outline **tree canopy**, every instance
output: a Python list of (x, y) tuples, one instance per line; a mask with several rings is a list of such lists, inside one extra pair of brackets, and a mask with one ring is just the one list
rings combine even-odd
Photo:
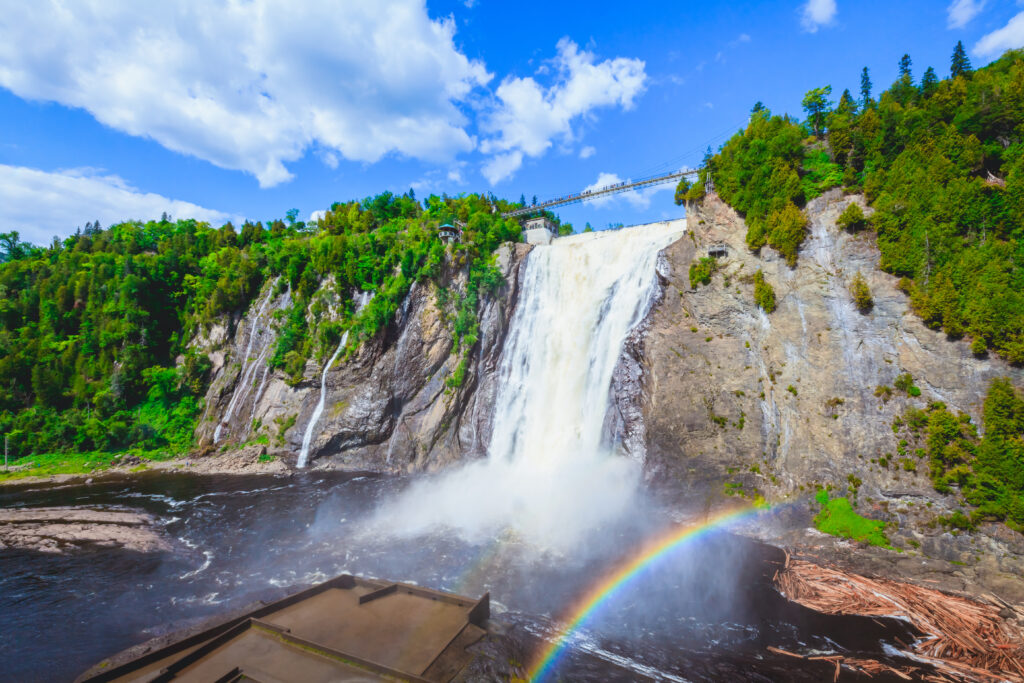
[[(127, 222), (104, 229), (90, 222), (85, 231), (43, 249), (22, 244), (17, 233), (0, 234), (0, 434), (11, 434), (12, 453), (116, 451), (127, 448), (188, 450), (209, 380), (210, 362), (190, 341), (216, 321), (231, 325), (232, 315), (245, 311), (270, 280), (292, 291), (292, 303), (279, 322), (278, 343), (269, 362), (293, 378), (301, 376), (308, 358), (333, 350), (346, 326), (352, 328), (351, 344), (370, 338), (390, 323), (413, 282), (430, 280), (444, 287), (446, 268), (467, 269), (469, 284), (464, 292), (454, 293), (457, 319), (452, 322), (461, 349), (475, 344), (477, 297), (502, 285), (491, 254), (502, 241), (519, 239), (519, 223), (499, 216), (511, 206), (501, 201), (495, 213), (490, 198), (472, 195), (457, 198), (430, 196), (423, 207), (409, 195), (382, 194), (362, 200), (334, 204), (322, 219), (308, 225), (298, 220), (295, 210), (268, 225), (246, 222), (238, 232), (230, 223), (218, 228), (194, 220)], [(435, 234), (437, 225), (454, 220), (464, 223), (463, 240), (448, 251)], [(359, 290), (376, 292), (360, 316), (353, 316), (352, 296)], [(326, 281), (332, 282), (330, 303), (343, 312), (340, 322), (323, 299)]]

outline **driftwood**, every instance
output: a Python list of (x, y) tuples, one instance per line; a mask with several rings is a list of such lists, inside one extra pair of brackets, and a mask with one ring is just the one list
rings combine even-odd
[(843, 665), (870, 675), (886, 672), (908, 680), (912, 678), (934, 681), (968, 681), (1024, 683), (1024, 634), (998, 615), (1006, 605), (996, 598), (989, 604), (898, 581), (869, 578), (799, 560), (792, 560), (787, 556), (786, 566), (775, 575), (775, 582), (780, 591), (789, 599), (822, 613), (905, 618), (924, 634), (915, 644), (903, 646), (918, 658), (934, 666), (935, 671), (927, 673), (914, 667), (899, 670), (887, 664), (867, 659), (842, 658)]

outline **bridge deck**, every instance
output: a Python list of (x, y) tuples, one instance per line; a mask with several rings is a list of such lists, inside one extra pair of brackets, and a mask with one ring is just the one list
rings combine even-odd
[(685, 169), (671, 173), (650, 177), (632, 181), (628, 181), (600, 188), (567, 195), (505, 213), (502, 217), (516, 217), (535, 213), (555, 207), (588, 201), (597, 198), (635, 190), (647, 187), (678, 180), (687, 176), (695, 176), (699, 173), (699, 169)]

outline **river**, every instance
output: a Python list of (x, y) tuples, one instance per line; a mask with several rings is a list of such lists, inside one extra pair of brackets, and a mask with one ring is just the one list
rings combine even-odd
[[(7, 487), (0, 491), (0, 507), (78, 505), (141, 509), (154, 514), (173, 550), (150, 554), (105, 550), (52, 554), (0, 551), (0, 671), (5, 681), (68, 681), (99, 660), (124, 648), (215, 615), (347, 572), (408, 582), (476, 596), (490, 590), (495, 620), (533, 650), (570, 605), (610, 568), (628, 559), (638, 537), (649, 533), (671, 513), (650, 506), (641, 514), (592, 534), (572, 555), (532, 550), (514, 537), (474, 544), (453, 535), (431, 534), (411, 540), (380, 532), (379, 505), (411, 484), (406, 478), (310, 473), (287, 477), (143, 473), (132, 478), (101, 479), (90, 485)], [(570, 680), (819, 680), (827, 668), (768, 653), (766, 647), (834, 652), (841, 647), (884, 658), (882, 640), (903, 632), (899, 628), (885, 629), (868, 619), (825, 617), (786, 602), (769, 584), (779, 551), (722, 531), (681, 549), (624, 592), (577, 638), (558, 673)]]

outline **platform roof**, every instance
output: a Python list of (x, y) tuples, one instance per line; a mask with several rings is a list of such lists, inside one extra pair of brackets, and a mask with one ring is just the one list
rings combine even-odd
[(230, 681), (261, 681), (265, 683), (300, 680), (307, 682), (389, 680), (448, 682), (467, 666), (472, 656), (465, 649), (483, 638), (489, 613), (489, 595), (473, 599), (414, 586), (344, 575), (215, 625), (196, 634), (127, 661), (102, 662), (78, 680), (83, 682)]

